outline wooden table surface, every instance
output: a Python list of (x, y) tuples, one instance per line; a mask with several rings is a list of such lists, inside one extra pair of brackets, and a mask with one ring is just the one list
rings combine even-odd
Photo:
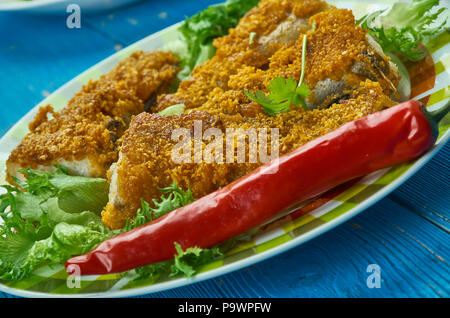
[[(450, 197), (449, 185), (450, 175), (449, 170), (450, 146), (448, 142), (429, 163), (393, 193), (354, 218), (321, 236), (282, 254), (238, 271), (195, 284), (149, 295), (143, 297), (450, 297), (449, 207)], [(106, 13), (89, 16), (81, 14), (81, 29), (67, 29), (66, 23), (67, 14), (52, 16), (24, 14), (0, 13), (0, 135), (2, 135), (29, 110), (37, 104), (46, 96), (83, 71), (124, 47), (157, 31), (178, 22), (217, 1), (205, 0), (188, 1), (184, 0), (159, 1), (147, 1)], [(381, 270), (381, 288), (369, 288), (366, 283), (369, 274), (366, 270), (369, 264), (377, 264)], [(0, 292), (0, 298), (13, 296)]]

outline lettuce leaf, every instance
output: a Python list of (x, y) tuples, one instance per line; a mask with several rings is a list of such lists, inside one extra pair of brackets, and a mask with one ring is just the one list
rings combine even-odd
[(26, 176), (26, 182), (22, 182), (17, 179), (14, 181), (27, 191), (17, 191), (15, 196), (18, 207), (23, 217), (34, 220), (39, 220), (41, 215), (41, 211), (38, 207), (40, 203), (44, 202), (51, 197), (57, 197), (61, 208), (69, 213), (78, 213), (84, 211), (89, 211), (99, 214), (108, 201), (109, 186), (106, 179), (77, 176), (72, 176), (67, 173), (67, 169), (59, 165), (55, 165), (56, 171), (51, 172), (45, 171), (40, 171), (29, 168), (18, 170)]
[(7, 185), (1, 186), (7, 190), (5, 194), (0, 195), (0, 217), (4, 220), (0, 227), (0, 278), (4, 279), (19, 280), (25, 278), (38, 266), (42, 264), (55, 264), (63, 262), (72, 256), (85, 253), (91, 250), (103, 241), (117, 234), (104, 226), (99, 215), (108, 198), (108, 183), (103, 179), (69, 176), (65, 168), (58, 166), (55, 172), (47, 172), (30, 169), (23, 169), (27, 180), (23, 182), (16, 180), (22, 189)]
[[(128, 222), (124, 228), (112, 231), (103, 225), (99, 213), (103, 204), (107, 201), (106, 180), (102, 179), (69, 176), (64, 167), (58, 167), (56, 172), (47, 172), (25, 169), (26, 182), (16, 181), (22, 189), (4, 184), (5, 194), (0, 195), (0, 217), (4, 220), (0, 226), (0, 279), (11, 280), (18, 280), (28, 277), (34, 269), (42, 265), (61, 264), (71, 257), (89, 252), (102, 242), (114, 236), (151, 221), (195, 200), (189, 187), (185, 192), (174, 182), (170, 186), (160, 189), (163, 194), (158, 200), (153, 200), (154, 208), (143, 200), (134, 220)], [(173, 260), (146, 266), (136, 270), (137, 277), (153, 277), (157, 279), (162, 273), (193, 275), (195, 268), (207, 260), (207, 257), (218, 253), (192, 248), (183, 252)]]
[(42, 204), (42, 209), (47, 212), (48, 223), (53, 224), (64, 223), (81, 225), (86, 226), (90, 223), (98, 224), (103, 225), (101, 218), (99, 215), (89, 211), (85, 211), (77, 213), (69, 213), (60, 208), (60, 206), (58, 198), (49, 198), (46, 202)]
[[(190, 203), (196, 199), (193, 196), (192, 192), (189, 188), (185, 191), (179, 187), (174, 180), (171, 185), (167, 187), (158, 189), (163, 193), (159, 200), (154, 199), (152, 200), (155, 208), (151, 208), (147, 202), (141, 199), (141, 207), (132, 221), (127, 220), (126, 224), (124, 227), (123, 231), (128, 231), (162, 216), (172, 211)], [(167, 196), (163, 195), (167, 193)]]
[[(443, 30), (448, 20), (448, 10), (445, 8), (432, 9), (439, 5), (440, 0), (414, 0), (410, 3), (406, 2), (396, 2), (390, 9), (377, 11), (366, 15), (356, 22), (362, 27), (368, 30), (370, 35), (375, 38), (386, 53), (397, 53), (403, 61), (417, 61), (423, 59), (427, 54), (419, 47), (418, 43), (423, 43), (435, 36)], [(443, 12), (447, 12), (447, 14), (441, 15)]]
[(48, 238), (37, 241), (33, 241), (20, 233), (11, 233), (4, 237), (0, 238), (0, 279), (17, 280), (25, 278), (36, 268), (42, 264), (52, 265), (62, 263), (72, 256), (87, 253), (108, 238), (112, 237), (112, 233), (105, 227), (97, 223), (89, 223), (85, 226), (63, 222), (57, 224)]

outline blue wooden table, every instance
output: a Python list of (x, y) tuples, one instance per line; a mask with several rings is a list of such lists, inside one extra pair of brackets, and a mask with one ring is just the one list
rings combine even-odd
[[(309, 242), (273, 258), (235, 272), (188, 286), (144, 296), (146, 297), (450, 297), (450, 274), (449, 229), (450, 209), (449, 172), (450, 144), (447, 144), (427, 165), (392, 194), (348, 222)], [(150, 34), (175, 23), (217, 1), (213, 0), (201, 0), (191, 1), (181, 0), (161, 1), (152, 0), (94, 16), (86, 16), (82, 14), (81, 29), (67, 29), (66, 24), (67, 14), (56, 16), (27, 15), (0, 13), (0, 136), (4, 133), (30, 109), (46, 96), (83, 71), (124, 47)], [(370, 274), (366, 271), (369, 264), (377, 264), (381, 270), (381, 288), (368, 288), (367, 279)], [(0, 293), (0, 297), (11, 297), (11, 295)]]

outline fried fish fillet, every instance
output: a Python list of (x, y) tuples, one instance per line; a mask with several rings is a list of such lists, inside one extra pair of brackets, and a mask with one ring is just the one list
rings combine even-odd
[[(325, 108), (330, 106), (333, 102), (345, 97), (344, 91), (358, 88), (361, 82), (367, 79), (379, 83), (386, 95), (395, 95), (399, 79), (398, 71), (394, 64), (385, 56), (367, 36), (367, 31), (356, 25), (352, 12), (348, 10), (333, 8), (310, 17), (310, 23), (315, 25), (315, 30), (306, 31), (307, 43), (305, 61), (305, 74), (304, 81), (312, 91), (306, 102), (310, 108)], [(242, 66), (236, 74), (230, 76), (227, 90), (216, 87), (209, 95), (207, 100), (199, 109), (215, 113), (234, 114), (240, 113), (243, 117), (252, 117), (257, 113), (262, 111), (260, 106), (252, 101), (244, 94), (244, 90), (269, 92), (267, 88), (273, 78), (278, 77), (291, 78), (299, 80), (302, 69), (303, 34), (297, 40), (283, 46), (272, 55), (267, 69), (260, 69), (250, 66)], [(229, 101), (217, 102), (225, 98)]]
[[(202, 132), (211, 127), (221, 127), (220, 120), (206, 112), (192, 112), (178, 116), (166, 116), (162, 117), (156, 114), (142, 113), (135, 117), (124, 136), (118, 162), (112, 165), (109, 172), (110, 186), (109, 201), (102, 215), (103, 222), (111, 228), (120, 228), (125, 224), (126, 220), (133, 217), (140, 204), (140, 199), (151, 200), (160, 196), (159, 186), (171, 183), (173, 179), (177, 179), (183, 187), (189, 186), (196, 195), (200, 196), (215, 190), (215, 184), (224, 181), (227, 167), (219, 164), (195, 163), (181, 163), (174, 166), (171, 151), (177, 142), (171, 138), (173, 130), (177, 128), (187, 128), (191, 137), (193, 137), (194, 122), (199, 120), (202, 124)], [(215, 181), (209, 184), (203, 180), (206, 176)]]
[[(171, 154), (174, 144), (168, 132), (182, 125), (186, 128), (194, 129), (193, 122), (189, 116), (200, 113), (208, 119), (205, 127), (244, 129), (279, 128), (279, 151), (281, 156), (315, 138), (331, 131), (345, 123), (396, 104), (388, 95), (394, 91), (398, 79), (395, 70), (386, 69), (382, 76), (378, 64), (389, 63), (388, 59), (380, 58), (377, 62), (373, 62), (372, 44), (367, 40), (366, 31), (355, 25), (354, 18), (350, 11), (333, 8), (313, 16), (310, 22), (316, 24), (315, 30), (307, 31), (307, 52), (305, 70), (305, 82), (311, 87), (316, 87), (322, 81), (343, 81), (341, 89), (333, 89), (316, 108), (307, 111), (300, 107), (294, 107), (289, 111), (272, 117), (262, 111), (260, 105), (252, 101), (244, 94), (244, 90), (267, 90), (267, 86), (273, 78), (278, 76), (296, 78), (300, 78), (303, 38), (301, 34), (296, 41), (281, 46), (272, 56), (266, 69), (258, 69), (252, 66), (243, 66), (228, 78), (227, 90), (216, 86), (201, 106), (189, 109), (186, 115), (165, 117), (145, 115), (139, 116), (133, 121), (124, 141), (117, 165), (112, 166), (110, 199), (108, 204), (102, 213), (103, 223), (112, 228), (118, 228), (134, 215), (142, 199), (150, 202), (159, 196), (159, 188), (166, 187), (174, 180), (182, 187), (190, 187), (196, 197), (200, 197), (233, 181), (260, 166), (264, 162), (202, 163), (179, 164), (172, 161)], [(367, 73), (363, 74), (354, 71), (357, 64)]]
[[(310, 108), (325, 106), (341, 95), (344, 89), (358, 86), (361, 80), (369, 79), (380, 82), (386, 94), (395, 94), (399, 80), (398, 69), (385, 55), (379, 45), (367, 35), (367, 31), (355, 25), (355, 19), (349, 10), (339, 10), (321, 1), (315, 0), (278, 1), (264, 0), (240, 20), (236, 28), (230, 30), (229, 35), (214, 40), (213, 44), (217, 48), (216, 55), (202, 65), (195, 68), (190, 78), (182, 82), (175, 94), (161, 95), (154, 110), (159, 111), (174, 104), (183, 103), (189, 109), (200, 107), (209, 101), (215, 93), (236, 89), (236, 81), (246, 81), (245, 86), (254, 87), (256, 82), (262, 90), (268, 83), (260, 74), (266, 74), (280, 76), (284, 74), (295, 79), (300, 77), (301, 63), (302, 34), (308, 33), (308, 44), (306, 72), (307, 83), (312, 91), (306, 102)], [(278, 67), (277, 64), (282, 64), (291, 64), (289, 69)], [(253, 41), (249, 40), (251, 34), (255, 35)], [(272, 72), (266, 72), (269, 67)], [(248, 82), (250, 77), (254, 82)], [(315, 30), (311, 30), (314, 24)]]
[[(315, 29), (306, 31), (307, 39), (307, 51), (305, 69), (305, 81), (312, 90), (309, 102), (315, 109), (306, 111), (299, 106), (273, 117), (263, 112), (260, 105), (248, 99), (243, 90), (267, 90), (267, 86), (275, 76), (300, 78), (303, 40), (304, 33), (300, 33), (296, 40), (282, 44), (274, 43), (277, 48), (270, 57), (266, 66), (260, 67), (243, 63), (229, 68), (225, 58), (214, 57), (205, 69), (196, 67), (193, 78), (182, 84), (177, 92), (160, 100), (159, 107), (169, 100), (185, 103), (188, 107), (187, 115), (163, 117), (155, 115), (140, 115), (133, 120), (124, 140), (117, 164), (112, 166), (110, 172), (110, 200), (102, 214), (103, 222), (111, 228), (118, 228), (135, 215), (141, 199), (151, 202), (159, 196), (159, 188), (166, 187), (174, 180), (184, 188), (189, 186), (196, 197), (200, 197), (221, 187), (257, 168), (263, 162), (249, 163), (204, 163), (177, 164), (172, 160), (171, 154), (174, 144), (168, 132), (182, 125), (193, 130), (193, 118), (199, 119), (199, 113), (206, 123), (203, 127), (232, 128), (279, 128), (279, 147), (280, 155), (287, 153), (313, 139), (337, 128), (343, 124), (393, 105), (394, 101), (388, 97), (397, 89), (398, 73), (387, 58), (371, 43), (366, 31), (356, 25), (351, 11), (332, 8), (313, 15), (309, 20), (310, 25), (315, 24)], [(213, 64), (216, 68), (222, 65), (224, 74), (218, 85), (217, 76), (209, 87), (211, 91), (207, 94), (196, 94), (197, 85), (210, 84), (207, 76), (201, 77)], [(227, 43), (234, 32), (230, 30), (230, 35), (216, 40), (217, 43)], [(253, 9), (241, 22), (260, 12)], [(259, 9), (272, 1), (261, 1)], [(295, 3), (308, 3), (299, 1)]]
[(160, 96), (154, 111), (159, 111), (171, 105), (182, 103), (188, 108), (199, 107), (208, 100), (210, 92), (217, 88), (227, 90), (230, 76), (237, 74), (242, 67), (249, 66), (259, 69), (267, 68), (271, 56), (282, 45), (293, 42), (303, 33), (311, 28), (308, 19), (315, 14), (331, 7), (326, 2), (317, 0), (264, 0), (251, 10), (241, 19), (236, 27), (230, 30), (227, 36), (214, 39), (213, 44), (216, 49), (216, 53), (214, 57), (194, 69), (189, 79), (182, 82), (176, 93)]
[[(112, 229), (122, 228), (126, 222), (134, 217), (142, 199), (150, 203), (161, 195), (159, 189), (170, 185), (174, 179), (184, 190), (188, 187), (192, 190), (194, 197), (199, 198), (224, 186), (255, 169), (263, 163), (259, 160), (255, 163), (246, 162), (242, 163), (210, 162), (203, 160), (196, 164), (193, 159), (187, 163), (177, 163), (173, 161), (172, 152), (176, 143), (171, 135), (175, 128), (188, 128), (192, 137), (196, 121), (201, 121), (202, 134), (211, 127), (225, 131), (225, 128), (236, 127), (245, 129), (252, 128), (279, 128), (279, 153), (283, 155), (313, 139), (329, 132), (350, 121), (358, 119), (368, 114), (377, 112), (395, 103), (384, 94), (380, 84), (367, 80), (357, 89), (348, 92), (349, 98), (334, 104), (328, 108), (308, 111), (294, 109), (276, 116), (255, 117), (253, 122), (249, 120), (239, 121), (236, 117), (234, 122), (229, 117), (196, 110), (179, 116), (160, 116), (156, 114), (143, 113), (135, 117), (125, 135), (117, 164), (112, 165), (109, 172), (110, 187), (109, 201), (102, 213), (102, 222)], [(191, 155), (196, 156), (193, 141), (189, 148)], [(208, 145), (208, 141), (202, 140), (202, 150)], [(226, 148), (225, 134), (222, 141), (224, 149)]]
[(117, 160), (118, 148), (122, 135), (128, 127), (132, 116), (144, 111), (147, 101), (156, 98), (156, 94), (167, 92), (178, 71), (178, 60), (172, 53), (160, 52), (146, 52), (138, 51), (122, 61), (113, 69), (98, 80), (90, 81), (69, 101), (68, 105), (59, 112), (55, 112), (50, 105), (41, 108), (34, 120), (29, 125), (29, 132), (12, 152), (6, 164), (9, 182), (13, 177), (24, 178), (18, 169), (28, 167), (43, 170), (52, 170), (54, 164), (60, 164), (66, 166), (71, 174), (96, 177), (105, 177), (109, 166)]

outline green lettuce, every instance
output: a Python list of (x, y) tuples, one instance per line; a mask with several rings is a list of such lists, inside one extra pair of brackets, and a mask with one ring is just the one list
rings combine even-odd
[(50, 236), (45, 239), (37, 241), (30, 240), (26, 236), (16, 233), (11, 234), (0, 240), (0, 274), (1, 279), (19, 280), (26, 277), (36, 268), (42, 264), (52, 265), (63, 263), (72, 256), (87, 253), (99, 244), (112, 236), (110, 231), (106, 228), (97, 223), (89, 223), (84, 226), (62, 222), (55, 225)]
[(57, 197), (59, 201), (59, 206), (68, 213), (76, 213), (84, 211), (90, 211), (94, 213), (100, 213), (108, 200), (109, 185), (105, 179), (69, 175), (66, 168), (55, 164), (56, 171), (51, 172), (34, 170), (30, 168), (19, 170), (26, 175), (26, 182), (23, 182), (14, 177), (14, 181), (26, 191), (16, 191), (16, 201), (23, 217), (28, 219), (39, 220), (41, 215), (39, 205), (51, 197)]
[(41, 207), (47, 214), (47, 219), (50, 224), (54, 224), (65, 223), (86, 226), (92, 223), (102, 225), (101, 217), (97, 214), (89, 211), (84, 211), (76, 213), (71, 213), (67, 212), (60, 208), (60, 204), (58, 198), (51, 198), (41, 205)]
[[(28, 277), (34, 269), (42, 265), (62, 264), (72, 256), (87, 253), (107, 239), (135, 228), (160, 217), (195, 200), (189, 187), (185, 192), (174, 182), (170, 186), (160, 189), (163, 195), (157, 200), (153, 199), (153, 207), (143, 200), (135, 218), (128, 221), (122, 229), (111, 231), (101, 221), (100, 213), (108, 198), (107, 183), (104, 179), (69, 176), (65, 167), (57, 166), (55, 172), (47, 172), (30, 169), (23, 169), (26, 176), (26, 182), (15, 179), (21, 188), (8, 185), (1, 186), (7, 191), (0, 196), (0, 218), (4, 221), (0, 226), (0, 279), (11, 280), (19, 280)], [(136, 279), (147, 278), (157, 279), (161, 274), (193, 276), (200, 265), (221, 254), (215, 249), (188, 248), (185, 252), (176, 244), (177, 253), (173, 260), (149, 265), (135, 270)]]
[[(180, 188), (174, 180), (171, 186), (158, 189), (163, 193), (159, 200), (154, 199), (152, 200), (155, 208), (151, 208), (149, 204), (145, 200), (141, 200), (141, 208), (137, 212), (133, 220), (127, 220), (126, 224), (123, 229), (123, 231), (128, 231), (162, 216), (168, 213), (192, 202), (196, 199), (193, 196), (192, 192), (189, 188), (185, 191)], [(163, 195), (167, 193), (167, 196)]]
[[(375, 38), (386, 53), (397, 53), (403, 61), (417, 61), (423, 59), (427, 54), (419, 47), (418, 43), (423, 43), (435, 36), (443, 30), (448, 20), (448, 9), (444, 8), (432, 9), (439, 5), (439, 0), (414, 0), (410, 3), (406, 2), (400, 2), (394, 3), (390, 9), (377, 11), (366, 15), (356, 22), (362, 27), (368, 30), (370, 35)], [(441, 15), (444, 11), (447, 14)]]
[(14, 179), (22, 189), (7, 185), (1, 186), (6, 190), (5, 194), (0, 195), (0, 216), (4, 222), (0, 225), (0, 279), (18, 280), (25, 278), (37, 267), (42, 264), (57, 264), (63, 262), (72, 256), (86, 253), (94, 248), (103, 241), (118, 233), (109, 230), (101, 221), (100, 213), (108, 198), (108, 184), (104, 179), (69, 176), (65, 167), (57, 166), (55, 172), (46, 172), (29, 169), (22, 170), (26, 176), (25, 182)]

